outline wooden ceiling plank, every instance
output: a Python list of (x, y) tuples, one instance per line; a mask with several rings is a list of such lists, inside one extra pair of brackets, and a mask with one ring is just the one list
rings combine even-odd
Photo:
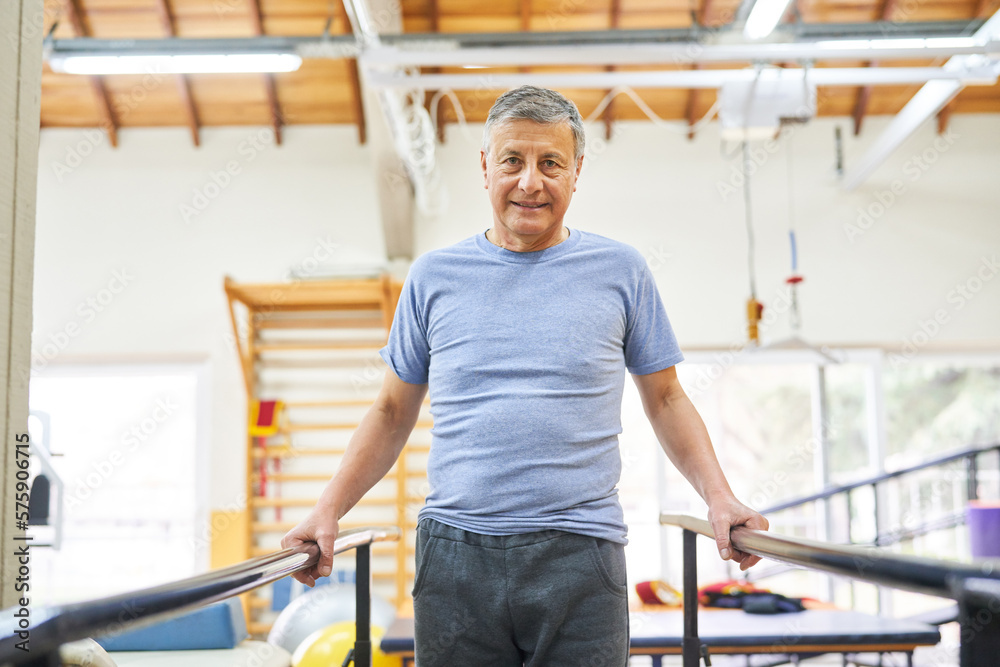
[[(103, 77), (99, 76), (89, 76), (94, 96), (97, 100), (98, 112), (102, 119), (101, 124), (108, 135), (110, 144), (114, 147), (118, 147), (118, 131), (119, 125), (113, 112), (111, 103)], [(83, 13), (78, 0), (66, 0), (64, 7), (65, 13), (77, 36), (86, 38), (89, 34), (84, 20)]]
[[(194, 104), (189, 79), (186, 74), (180, 74), (176, 78), (178, 92), (185, 110), (193, 143), (196, 147), (200, 146), (200, 125), (197, 110)], [(176, 37), (176, 21), (169, 0), (159, 0), (158, 6), (163, 27), (168, 37)]]
[[(282, 140), (282, 118), (273, 74), (267, 72), (263, 77), (265, 88), (276, 144), (281, 146)], [(259, 36), (264, 35), (262, 15), (260, 0), (251, 0), (250, 5), (250, 16), (254, 32)]]

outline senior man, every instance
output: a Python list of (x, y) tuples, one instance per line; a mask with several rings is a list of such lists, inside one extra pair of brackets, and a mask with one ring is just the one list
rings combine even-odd
[(635, 248), (563, 224), (582, 167), (585, 132), (576, 106), (555, 91), (525, 86), (499, 96), (486, 121), (480, 162), (493, 211), (492, 226), (484, 232), (416, 259), (405, 282), (383, 357), (389, 368), (379, 395), (354, 434), (339, 469), (310, 515), (281, 540), (284, 547), (314, 541), (322, 552), (318, 565), (295, 576), (308, 585), (330, 572), (339, 519), (390, 469), (408, 439), (429, 387), (434, 427), (427, 469), (430, 492), (418, 517), (414, 595), (416, 657), (419, 667), (626, 665), (628, 652), (628, 615), (624, 547), (627, 531), (617, 493), (621, 464), (617, 438), (625, 371), (632, 373), (647, 415), (666, 454), (706, 502), (720, 555), (746, 569), (760, 559), (732, 548), (728, 531), (739, 524), (766, 530), (767, 520), (735, 499), (716, 458), (704, 424), (679, 383), (674, 366), (683, 359), (649, 269)]

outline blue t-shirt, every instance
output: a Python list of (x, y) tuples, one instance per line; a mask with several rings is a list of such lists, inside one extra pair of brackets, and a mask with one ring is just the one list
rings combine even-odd
[(673, 366), (683, 359), (649, 268), (640, 253), (626, 244), (574, 229), (564, 242), (536, 252), (515, 252), (495, 246), (482, 233), (451, 246), (426, 253), (415, 260), (404, 283), (390, 334), (381, 356), (401, 380), (416, 384), (429, 383), (430, 409), (434, 421), (427, 471), (430, 492), (419, 514), (473, 532), (500, 536), (555, 528), (625, 543), (627, 529), (617, 494), (621, 465), (618, 441), (625, 371), (644, 375)]

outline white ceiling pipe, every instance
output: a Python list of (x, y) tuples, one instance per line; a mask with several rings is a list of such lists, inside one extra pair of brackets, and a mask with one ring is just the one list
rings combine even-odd
[[(960, 79), (951, 81), (928, 81), (900, 111), (857, 163), (848, 169), (842, 185), (849, 191), (857, 188), (920, 126), (935, 115), (966, 85)], [(987, 43), (1000, 37), (1000, 11), (998, 11), (975, 33), (974, 38), (983, 43)], [(977, 56), (957, 56), (950, 59), (941, 69), (953, 71), (972, 66), (981, 66), (981, 58)], [(1000, 64), (994, 61), (990, 66), (995, 74), (1000, 74)]]
[[(370, 86), (384, 88), (472, 90), (499, 90), (524, 85), (557, 88), (582, 89), (608, 89), (620, 86), (635, 88), (719, 88), (723, 83), (733, 81), (753, 81), (757, 74), (753, 68), (733, 70), (692, 70), (641, 72), (624, 71), (581, 73), (457, 74), (396, 75), (375, 71), (368, 72), (367, 79)], [(805, 71), (809, 82), (816, 85), (894, 85), (920, 83), (940, 79), (963, 82), (968, 85), (991, 85), (997, 81), (997, 73), (985, 67), (948, 70), (934, 67), (902, 68), (879, 67), (875, 68), (857, 68), (771, 69), (762, 71), (762, 78), (775, 78), (774, 72), (781, 72), (780, 77), (801, 79)]]
[(939, 37), (935, 38), (914, 38), (846, 40), (825, 40), (810, 42), (749, 44), (656, 43), (627, 45), (480, 47), (450, 48), (429, 44), (427, 49), (381, 46), (364, 50), (363, 59), (367, 67), (427, 67), (566, 65), (597, 65), (688, 64), (698, 62), (834, 60), (875, 60), (883, 62), (895, 59), (931, 58), (961, 55), (1000, 55), (1000, 41), (983, 42), (969, 37)]

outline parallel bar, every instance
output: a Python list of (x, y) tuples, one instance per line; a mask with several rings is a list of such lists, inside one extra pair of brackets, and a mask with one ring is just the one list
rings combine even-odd
[(953, 586), (959, 603), (959, 620), (961, 631), (960, 667), (997, 667), (997, 657), (1000, 653), (1000, 582), (994, 580), (974, 579), (967, 579)]
[[(284, 549), (225, 568), (158, 586), (90, 601), (32, 609), (31, 654), (15, 648), (15, 644), (20, 640), (11, 626), (10, 633), (0, 637), (0, 664), (25, 664), (30, 660), (57, 653), (61, 644), (83, 638), (96, 636), (125, 625), (129, 629), (139, 628), (182, 614), (187, 611), (243, 593), (314, 565), (319, 557), (318, 546), (310, 543), (297, 548)], [(382, 541), (394, 541), (400, 539), (400, 530), (394, 527), (342, 530), (335, 543), (334, 554)], [(6, 610), (3, 615), (9, 619), (14, 610)]]
[[(889, 553), (879, 549), (837, 545), (800, 538), (794, 538), (742, 527), (732, 529), (730, 537), (735, 547), (742, 551), (779, 561), (904, 590), (953, 599), (958, 599), (953, 587), (954, 582), (969, 578), (977, 578), (1000, 582), (1000, 559), (987, 559), (975, 565), (963, 564)], [(660, 518), (660, 524), (673, 525), (713, 538), (714, 534), (708, 521), (688, 516), (663, 513)]]

